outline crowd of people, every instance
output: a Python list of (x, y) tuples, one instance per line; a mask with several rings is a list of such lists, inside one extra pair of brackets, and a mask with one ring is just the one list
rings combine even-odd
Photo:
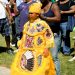
[[(54, 47), (50, 47), (49, 50), (50, 54), (51, 53), (55, 66), (56, 71), (56, 75), (60, 75), (60, 62), (58, 56), (58, 54), (62, 47), (63, 56), (64, 55), (70, 56), (69, 55), (71, 54), (70, 41), (70, 32), (72, 32), (74, 30), (75, 26), (75, 0), (0, 0), (0, 10), (1, 8), (0, 15), (0, 34), (3, 36), (5, 36), (5, 38), (7, 49), (7, 53), (12, 54), (14, 54), (14, 52), (10, 46), (14, 46), (18, 48), (17, 43), (18, 41), (22, 39), (23, 35), (23, 32), (25, 28), (24, 27), (26, 23), (30, 20), (30, 23), (31, 22), (35, 22), (32, 20), (36, 20), (35, 18), (36, 18), (38, 17), (42, 20), (46, 21), (46, 22), (49, 26), (51, 29), (53, 33), (54, 39), (54, 43), (55, 43)], [(36, 2), (40, 4), (41, 6), (41, 11), (38, 16), (37, 14), (33, 15), (33, 13), (34, 12), (29, 12), (29, 8), (33, 3), (37, 3)], [(29, 16), (30, 16), (31, 14), (32, 16), (31, 20)], [(34, 31), (34, 27), (31, 31), (31, 32)], [(12, 35), (11, 39), (10, 36), (10, 35)], [(40, 32), (39, 30), (38, 28), (38, 32)], [(34, 16), (36, 17), (34, 18), (34, 17), (33, 16)], [(38, 8), (37, 10), (39, 10)], [(48, 35), (50, 35), (49, 33)], [(34, 8), (33, 9), (34, 11)]]

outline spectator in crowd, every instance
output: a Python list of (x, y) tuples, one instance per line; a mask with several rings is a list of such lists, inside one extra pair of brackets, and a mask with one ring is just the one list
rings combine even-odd
[(61, 40), (60, 42), (61, 37), (60, 32), (60, 23), (61, 15), (60, 14), (58, 5), (56, 3), (52, 3), (51, 0), (41, 0), (42, 4), (43, 4), (42, 9), (43, 10), (42, 13), (41, 18), (43, 19), (48, 23), (52, 30), (54, 34), (55, 46), (54, 48), (50, 48), (51, 54), (52, 52), (53, 59), (55, 63), (56, 71), (56, 75), (60, 75), (60, 63), (58, 57), (58, 52), (60, 48), (60, 44)]
[[(72, 39), (73, 39), (74, 43), (74, 50), (71, 55), (72, 56), (74, 56), (70, 59), (68, 60), (71, 61), (75, 61), (75, 34)], [(75, 32), (75, 22), (74, 25), (73, 32)], [(75, 14), (74, 16), (74, 22), (75, 20)]]
[[(11, 27), (11, 33), (12, 37), (11, 35), (11, 41), (10, 45), (13, 46), (15, 46), (16, 42), (16, 29), (15, 22), (15, 18), (14, 7), (12, 3), (12, 0), (9, 0), (9, 4), (11, 13), (12, 18)], [(16, 1), (14, 0), (13, 0), (14, 2)]]
[(10, 47), (10, 27), (9, 22), (11, 22), (11, 18), (12, 20), (11, 15), (8, 2), (7, 0), (0, 0), (0, 11), (1, 9), (0, 14), (0, 32), (4, 37), (5, 35), (5, 39), (7, 47), (7, 52), (11, 54), (13, 53), (13, 51)]
[(68, 23), (68, 17), (74, 15), (75, 11), (75, 7), (74, 3), (70, 0), (59, 0), (58, 3), (60, 9), (61, 17), (60, 27), (61, 31), (61, 35), (62, 39), (61, 37), (61, 42), (63, 50), (63, 54), (66, 55), (70, 55), (70, 31), (67, 29), (69, 24)]
[(22, 36), (22, 32), (24, 24), (28, 21), (28, 10), (29, 6), (32, 2), (32, 0), (23, 0), (23, 1), (17, 8), (15, 2), (14, 4), (14, 10), (16, 14), (19, 14), (20, 18), (20, 31), (19, 29), (20, 33), (20, 39)]
[(10, 1), (11, 11), (15, 13), (13, 14), (15, 14), (13, 18), (14, 20), (13, 19), (12, 32), (12, 39), (10, 45), (12, 46), (16, 46), (17, 48), (17, 42), (20, 38), (19, 33), (20, 35), (20, 30), (19, 32), (20, 28), (19, 23), (20, 23), (19, 16), (19, 14), (16, 14), (14, 10), (14, 4), (15, 2), (17, 8), (23, 1), (24, 0), (8, 0)]
[[(16, 34), (17, 42), (20, 38), (20, 15), (16, 13), (16, 10), (14, 10), (15, 14), (15, 24), (16, 30)], [(17, 9), (18, 7), (23, 1), (24, 0), (16, 0), (16, 5)], [(15, 7), (14, 6), (14, 8), (15, 8)]]

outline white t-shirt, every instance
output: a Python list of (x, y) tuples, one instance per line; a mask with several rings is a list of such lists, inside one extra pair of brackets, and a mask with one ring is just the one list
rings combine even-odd
[[(8, 4), (8, 1), (7, 0), (0, 0), (2, 3), (0, 3), (0, 19), (6, 18), (6, 12), (4, 6), (6, 7), (6, 4)], [(3, 6), (3, 5), (5, 5)]]

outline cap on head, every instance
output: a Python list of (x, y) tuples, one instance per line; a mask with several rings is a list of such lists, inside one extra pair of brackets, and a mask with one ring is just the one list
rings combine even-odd
[(29, 7), (29, 13), (39, 13), (40, 15), (41, 11), (41, 8), (42, 4), (38, 2), (34, 3), (32, 3)]

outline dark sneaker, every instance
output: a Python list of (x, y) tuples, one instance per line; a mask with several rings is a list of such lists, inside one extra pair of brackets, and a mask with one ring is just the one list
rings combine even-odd
[(13, 55), (14, 53), (13, 49), (12, 48), (8, 48), (10, 49), (7, 49), (7, 53)]

